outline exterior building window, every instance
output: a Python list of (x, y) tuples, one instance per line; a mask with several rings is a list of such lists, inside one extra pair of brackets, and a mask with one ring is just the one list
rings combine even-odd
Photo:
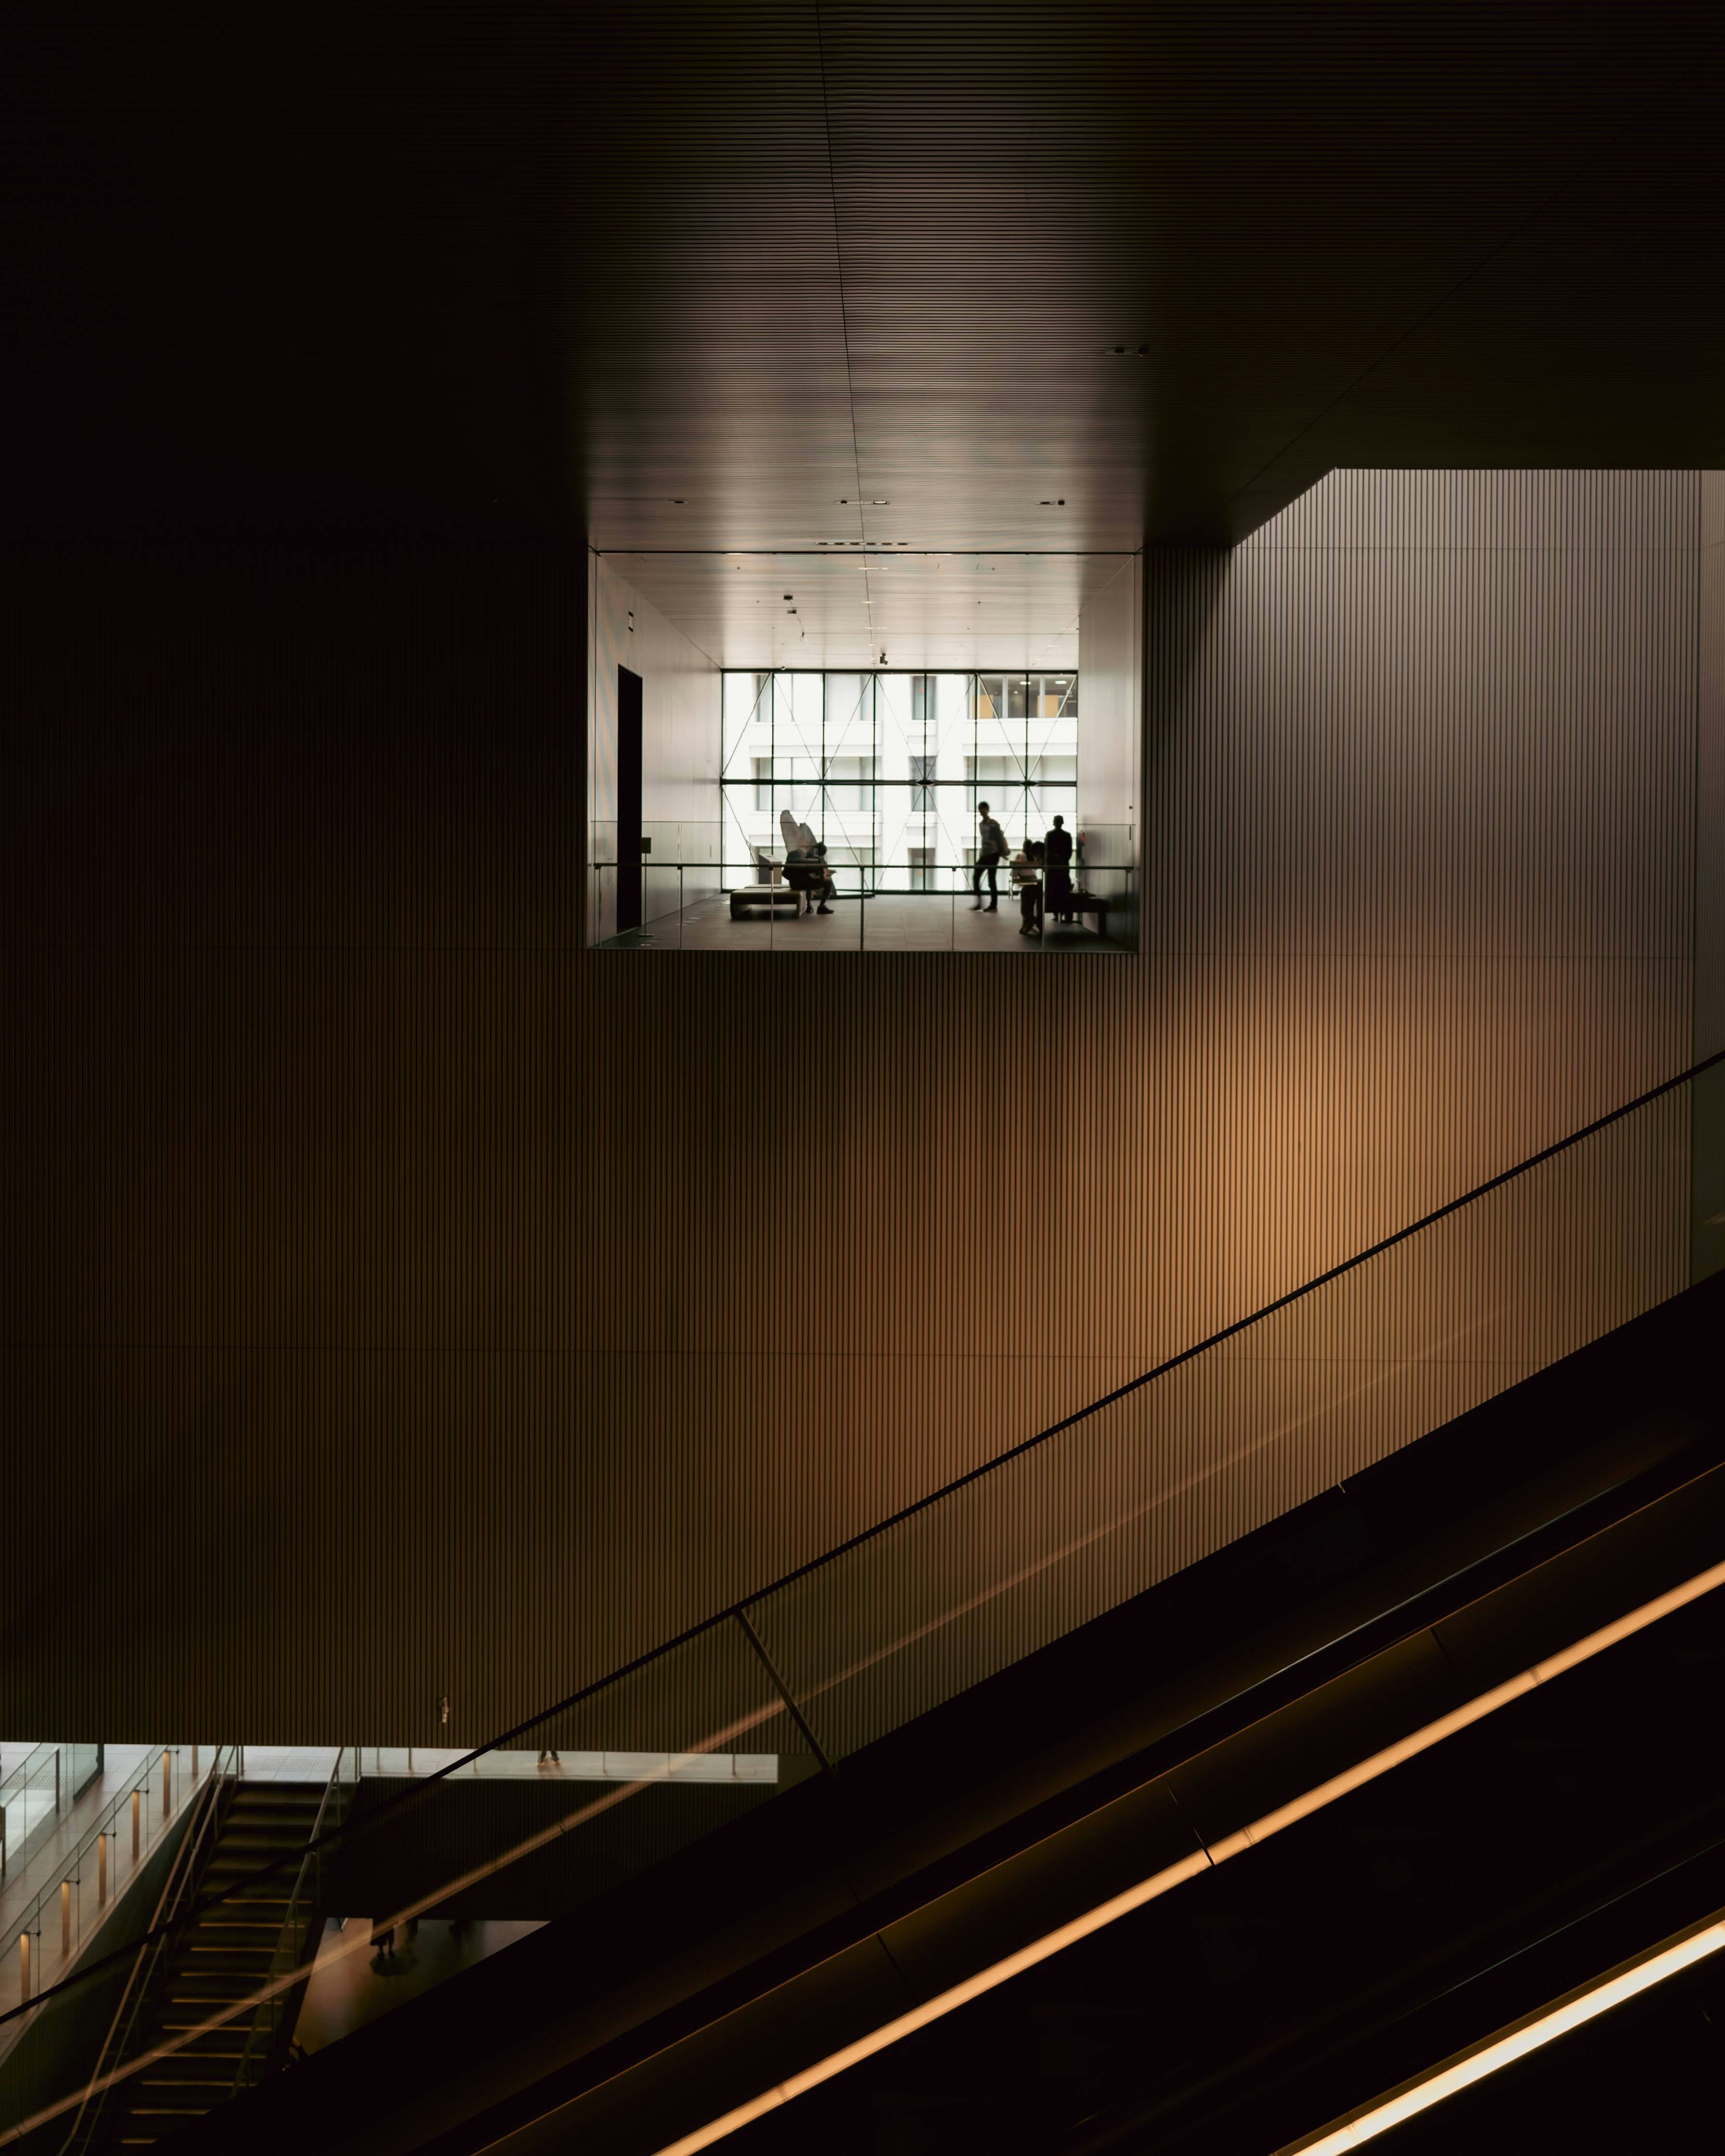
[(1056, 813), (1076, 829), (1079, 753), (1077, 675), (1001, 671), (994, 673), (727, 673), (722, 677), (721, 861), (727, 884), (753, 876), (757, 854), (782, 855), (781, 818), (787, 812), (827, 845), (829, 861), (850, 870), (840, 886), (876, 891), (946, 891), (976, 852), (978, 802), (985, 798), (1014, 848), (1044, 833)]

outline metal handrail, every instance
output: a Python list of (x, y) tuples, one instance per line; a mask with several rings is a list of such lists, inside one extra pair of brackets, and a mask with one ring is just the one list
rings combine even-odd
[(59, 2156), (80, 2156), (89, 2146), (110, 2091), (105, 2078), (129, 2050), (148, 1987), (181, 1918), (186, 1893), (201, 1866), (220, 1802), (225, 1763), (232, 1759), (236, 1774), (243, 1760), (243, 1746), (218, 1748), (196, 1802), (198, 1808), (176, 1851), (148, 1930), (136, 1945), (131, 1969)]
[[(135, 1797), (146, 1797), (162, 1760), (180, 1758), (184, 1746), (151, 1746), (141, 1767), (106, 1805), (95, 1823), (80, 1838), (69, 1857), (54, 1866), (54, 1876), (41, 1888), (21, 1919), (8, 1922), (8, 1934), (27, 1934), (40, 1939), (46, 1906), (69, 1885), (81, 1886), (85, 1866), (95, 1856), (100, 1873), (103, 1869), (101, 1844), (105, 1838), (116, 1845), (116, 1823)], [(99, 1898), (95, 1929), (119, 1899), (118, 1892)], [(166, 1830), (174, 1814), (164, 1810), (151, 1845)], [(142, 1862), (143, 1840), (141, 1834), (133, 1861)], [(187, 1800), (202, 1779), (194, 1771)]]
[[(271, 1955), (267, 1980), (269, 1995), (254, 2010), (253, 2022), (242, 2050), (233, 2086), (234, 2093), (256, 2084), (254, 2076), (254, 2056), (260, 2034), (268, 2037), (263, 2051), (265, 2071), (283, 2017), (282, 1994), (275, 1988), (279, 1976), (299, 1965), (310, 1930), (309, 1917), (302, 1933), (300, 1910), (309, 1872), (315, 1881), (311, 1915), (314, 1916), (321, 1897), (321, 1847), (332, 1798), (336, 1799), (338, 1812), (345, 1747), (340, 1748), (319, 1804), (288, 1902), (287, 1912)], [(355, 1780), (359, 1774), (359, 1747), (355, 1747)]]

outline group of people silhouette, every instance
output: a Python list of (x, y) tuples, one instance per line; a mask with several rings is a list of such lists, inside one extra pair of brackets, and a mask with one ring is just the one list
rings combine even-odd
[[(1060, 901), (1071, 896), (1070, 865), (1074, 844), (1061, 815), (1054, 816), (1052, 827), (1040, 841), (1029, 839), (1009, 862), (1011, 884), (1019, 891), (1021, 913), (1020, 936), (1040, 936), (1046, 910), (1060, 911)], [(986, 801), (978, 803), (980, 841), (973, 876), (973, 910), (998, 911), (998, 872), (1008, 853), (1004, 833)], [(983, 906), (982, 881), (986, 875), (990, 892), (987, 906)]]
[[(1019, 893), (1022, 936), (1040, 936), (1046, 911), (1061, 911), (1061, 904), (1073, 896), (1070, 868), (1075, 843), (1059, 814), (1041, 840), (1027, 838), (1021, 850), (1009, 859), (1006, 838), (988, 802), (978, 802), (979, 842), (973, 874), (973, 911), (999, 911), (999, 871), (1004, 863), (1009, 867), (1011, 886)], [(786, 847), (783, 870), (785, 885), (797, 895), (798, 917), (830, 913), (836, 891), (824, 844), (787, 810), (779, 818)], [(981, 886), (987, 877), (989, 896), (985, 906)]]

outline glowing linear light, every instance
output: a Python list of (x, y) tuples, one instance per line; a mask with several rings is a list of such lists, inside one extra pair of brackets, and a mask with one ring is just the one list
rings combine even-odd
[(1353, 2118), (1287, 2146), (1278, 2156), (1340, 2156), (1528, 2055), (1725, 1947), (1725, 1920), (1715, 1917), (1686, 1935), (1652, 1950), (1646, 1956), (1594, 1980), (1492, 2039), (1404, 2083)]
[[(1696, 1576), (1283, 1804), (1252, 1823), (1155, 1874), (686, 2135), (659, 2148), (654, 2156), (694, 2156), (757, 2119), (1153, 1901), (1191, 1878), (1246, 1851), (1486, 1717), (1725, 1584), (1725, 1562)], [(1309, 2145), (1326, 2154), (1355, 2145), (1350, 2139), (1334, 2139)], [(1396, 2122), (1387, 2117), (1373, 2134)]]

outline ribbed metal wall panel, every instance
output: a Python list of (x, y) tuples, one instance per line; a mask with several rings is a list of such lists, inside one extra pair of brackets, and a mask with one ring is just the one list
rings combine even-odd
[[(7, 1061), (18, 1142), (0, 1722), (20, 1733), (432, 1740), (485, 1736), (1683, 1065), (1693, 1029), (1695, 547), (1413, 545), (1419, 493), (1488, 515), (1492, 477), (1338, 481), (1341, 531), (1228, 556), (1157, 554), (1147, 566), (1147, 944), (1136, 960), (1002, 966), (932, 954), (793, 964), (584, 952), (580, 910), (583, 565), (578, 552), (233, 549), (19, 565), (8, 585), (22, 745), (11, 857), (21, 911)], [(1112, 1415), (1040, 1500), (1106, 1517), (1126, 1492), (1157, 1502), (1122, 1579), (1188, 1559), (1686, 1278), (1689, 1131), (1668, 1116), (1580, 1168), (1461, 1264), (1430, 1250), (1211, 1373)], [(1645, 535), (1667, 480), (1594, 479), (1588, 529)], [(1009, 1526), (979, 1517), (945, 1547), (957, 1578), (1014, 1547)], [(875, 1585), (911, 1610), (944, 1576), (926, 1554)], [(1058, 1585), (1077, 1614), (1116, 1577), (1099, 1563)], [(1346, 536), (1369, 511), (1395, 545)]]
[[(1697, 796), (1695, 808), (1697, 871), (1696, 912), (1697, 1003), (1694, 1040), (1697, 1060), (1725, 1045), (1725, 471), (1707, 471), (1700, 475), (1699, 532)], [(1703, 1278), (1725, 1266), (1725, 1072), (1715, 1071), (1699, 1083), (1695, 1105), (1695, 1270)]]

